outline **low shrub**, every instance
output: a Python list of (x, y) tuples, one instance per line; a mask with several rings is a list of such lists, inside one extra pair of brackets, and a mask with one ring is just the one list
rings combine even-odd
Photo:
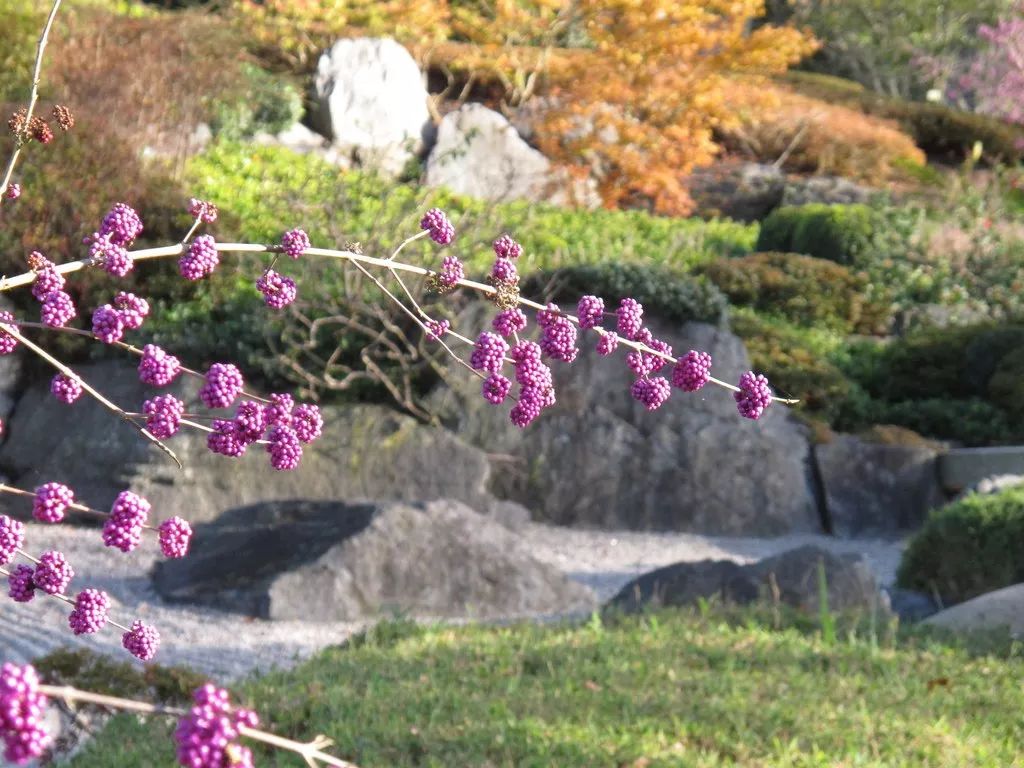
[(835, 104), (859, 110), (865, 113), (895, 121), (930, 158), (959, 161), (971, 156), (976, 142), (981, 142), (984, 161), (1015, 163), (1021, 159), (1024, 128), (991, 117), (958, 110), (941, 104), (894, 99), (872, 92), (851, 81), (825, 75), (791, 70), (780, 79), (801, 94)]
[(853, 265), (871, 249), (877, 217), (871, 207), (861, 204), (841, 205), (809, 204), (801, 206), (784, 206), (773, 211), (762, 223), (756, 246), (758, 251), (798, 253), (829, 260), (844, 265)]
[(929, 593), (937, 593), (945, 603), (958, 603), (987, 592), (1024, 581), (1024, 489), (1012, 488), (996, 494), (986, 495), (973, 494), (933, 512), (923, 527), (911, 540), (900, 563), (897, 579), (900, 586)]
[(700, 321), (718, 324), (725, 322), (728, 316), (728, 300), (716, 286), (704, 278), (685, 274), (663, 267), (646, 267), (640, 264), (606, 262), (597, 264), (574, 266), (534, 274), (523, 287), (527, 295), (543, 295), (549, 301), (575, 302), (583, 294), (595, 294), (604, 298), (607, 306), (612, 306), (622, 297), (631, 296), (641, 303), (646, 311), (663, 319), (676, 322)]
[(717, 260), (701, 268), (702, 273), (726, 295), (733, 304), (752, 307), (760, 312), (775, 315), (800, 325), (815, 326), (846, 333), (856, 332), (873, 334), (887, 331), (891, 320), (888, 303), (868, 299), (864, 293), (867, 282), (865, 276), (832, 261), (790, 253), (760, 253), (738, 258)]
[(839, 175), (873, 185), (879, 185), (906, 174), (905, 168), (924, 166), (925, 155), (897, 123), (872, 114), (866, 114), (855, 105), (851, 107), (833, 104), (795, 92), (784, 86), (759, 83), (755, 84), (737, 80), (728, 91), (727, 100), (737, 114), (736, 121), (719, 128), (719, 138), (727, 149), (761, 162), (781, 162), (784, 169), (795, 172)]
[(286, 78), (272, 74), (256, 66), (246, 63), (241, 68), (242, 81), (229, 99), (216, 103), (210, 125), (214, 135), (226, 139), (238, 139), (249, 138), (260, 132), (275, 134), (285, 130), (301, 118), (303, 109), (302, 96), (297, 88)]

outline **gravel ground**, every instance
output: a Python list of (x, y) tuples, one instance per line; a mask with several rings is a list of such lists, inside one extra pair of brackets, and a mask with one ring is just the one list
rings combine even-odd
[[(136, 617), (159, 628), (162, 639), (159, 663), (191, 666), (224, 683), (248, 674), (290, 665), (329, 645), (340, 643), (366, 624), (303, 621), (267, 622), (205, 609), (165, 603), (156, 593), (147, 575), (158, 554), (154, 542), (128, 555), (100, 545), (99, 530), (30, 523), (26, 538), (33, 553), (56, 548), (66, 553), (76, 572), (74, 584), (104, 589), (112, 598), (111, 617), (127, 626)], [(521, 533), (535, 556), (592, 588), (598, 600), (605, 600), (636, 575), (673, 562), (724, 558), (746, 563), (804, 544), (816, 544), (836, 552), (863, 553), (883, 585), (892, 583), (904, 542), (865, 540), (840, 540), (818, 535), (793, 535), (769, 539), (710, 537), (691, 534), (583, 531), (530, 524)], [(67, 627), (68, 605), (41, 595), (28, 604), (16, 604), (4, 595), (0, 602), (0, 660), (24, 662), (47, 653), (62, 645), (83, 646), (124, 659), (132, 659), (120, 646), (120, 631), (108, 628), (97, 635), (74, 638)]]

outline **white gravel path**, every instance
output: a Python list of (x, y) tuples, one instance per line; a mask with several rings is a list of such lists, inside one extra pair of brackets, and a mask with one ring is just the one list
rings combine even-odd
[[(366, 625), (353, 623), (269, 622), (199, 608), (165, 603), (156, 593), (147, 574), (158, 555), (152, 543), (127, 555), (100, 545), (99, 530), (30, 523), (27, 532), (28, 550), (37, 553), (50, 549), (63, 550), (77, 573), (73, 584), (106, 590), (112, 599), (111, 617), (127, 626), (135, 617), (159, 627), (163, 643), (157, 660), (164, 664), (191, 666), (223, 683), (247, 674), (291, 665), (324, 647), (340, 643)], [(529, 524), (521, 533), (533, 555), (593, 589), (599, 600), (605, 600), (636, 575), (673, 562), (724, 558), (746, 563), (804, 544), (816, 544), (835, 552), (863, 553), (883, 585), (892, 583), (903, 541), (839, 540), (819, 535), (793, 535), (769, 539), (712, 537), (691, 534), (584, 531)], [(108, 629), (94, 636), (73, 637), (67, 627), (68, 605), (41, 595), (28, 604), (18, 604), (0, 596), (0, 660), (26, 662), (62, 646), (85, 647), (124, 659), (132, 659), (120, 646), (120, 631)]]

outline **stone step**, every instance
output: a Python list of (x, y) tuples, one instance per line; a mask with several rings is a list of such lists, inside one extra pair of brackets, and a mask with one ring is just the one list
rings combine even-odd
[(1024, 475), (1024, 446), (1000, 446), (994, 447), (953, 449), (939, 456), (938, 463), (940, 482), (948, 492), (956, 493), (979, 482), (985, 478), (1000, 475)]

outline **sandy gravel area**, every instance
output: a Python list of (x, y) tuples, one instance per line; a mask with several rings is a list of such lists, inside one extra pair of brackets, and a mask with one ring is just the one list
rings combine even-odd
[[(28, 524), (28, 551), (62, 550), (77, 571), (73, 584), (104, 589), (113, 601), (111, 617), (127, 626), (135, 617), (157, 626), (162, 636), (160, 663), (188, 665), (224, 682), (252, 673), (293, 664), (326, 646), (337, 644), (366, 625), (350, 623), (320, 623), (309, 621), (267, 622), (206, 609), (165, 603), (156, 593), (147, 575), (159, 553), (151, 540), (136, 552), (126, 554), (101, 546), (98, 529)], [(531, 524), (521, 532), (533, 554), (593, 589), (598, 600), (606, 599), (637, 574), (674, 562), (724, 558), (746, 563), (810, 542), (837, 552), (863, 553), (883, 585), (892, 583), (903, 542), (838, 539), (815, 535), (795, 535), (768, 539), (711, 537), (689, 534), (582, 531)], [(120, 646), (120, 631), (108, 629), (96, 635), (75, 638), (67, 627), (68, 605), (41, 595), (28, 604), (16, 604), (4, 595), (0, 602), (0, 660), (24, 662), (47, 653), (61, 645), (84, 646), (125, 659), (132, 659)]]

